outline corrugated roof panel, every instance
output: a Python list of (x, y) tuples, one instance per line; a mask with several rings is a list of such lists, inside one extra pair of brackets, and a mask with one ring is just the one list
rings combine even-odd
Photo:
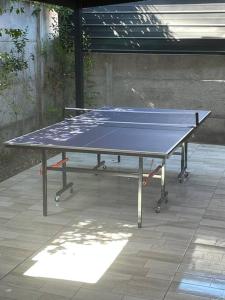
[(112, 52), (141, 52), (192, 53), (225, 53), (225, 0), (219, 2), (215, 1), (211, 2), (201, 1), (159, 1), (148, 0), (150, 1), (140, 1), (133, 3), (107, 6), (84, 9), (83, 19), (84, 21), (83, 28), (89, 38), (89, 48), (85, 50)]

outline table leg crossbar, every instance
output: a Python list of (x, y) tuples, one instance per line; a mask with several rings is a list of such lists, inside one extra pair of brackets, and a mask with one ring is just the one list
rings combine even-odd
[(63, 184), (62, 189), (56, 192), (55, 201), (58, 202), (60, 201), (60, 198), (63, 193), (69, 189), (70, 189), (70, 192), (73, 193), (73, 182), (67, 183), (67, 178), (66, 163), (68, 159), (66, 159), (66, 153), (64, 152), (62, 152), (62, 182)]
[(97, 154), (97, 165), (93, 168), (96, 169), (96, 170), (101, 167), (106, 168), (105, 161), (103, 160), (102, 162), (101, 158), (101, 154)]
[[(43, 189), (43, 215), (47, 216), (47, 170), (58, 171), (62, 172), (62, 181), (63, 185), (61, 189), (56, 193), (55, 201), (57, 202), (60, 200), (60, 196), (68, 189), (73, 193), (73, 182), (67, 183), (67, 172), (85, 173), (94, 174), (99, 174), (104, 173), (104, 175), (116, 176), (134, 178), (138, 179), (138, 227), (141, 228), (142, 226), (142, 196), (143, 186), (146, 186), (149, 182), (151, 178), (157, 178), (161, 180), (161, 194), (160, 199), (156, 202), (155, 212), (159, 213), (161, 209), (161, 205), (163, 202), (168, 203), (168, 193), (166, 190), (166, 179), (165, 181), (166, 173), (165, 167), (166, 163), (166, 159), (162, 159), (162, 164), (158, 166), (152, 171), (149, 173), (144, 173), (143, 168), (143, 157), (139, 157), (139, 163), (138, 172), (129, 172), (112, 170), (108, 170), (104, 168), (105, 162), (102, 163), (100, 153), (97, 157), (97, 164), (95, 167), (91, 168), (71, 167), (67, 166), (66, 152), (62, 152), (62, 160), (60, 166), (55, 164), (51, 166), (47, 166), (47, 161), (46, 152), (44, 149), (42, 152), (42, 167)], [(187, 156), (185, 151), (183, 150), (181, 167), (186, 170), (187, 164)], [(187, 149), (186, 145), (184, 145), (184, 149)], [(99, 167), (103, 166), (102, 169)]]

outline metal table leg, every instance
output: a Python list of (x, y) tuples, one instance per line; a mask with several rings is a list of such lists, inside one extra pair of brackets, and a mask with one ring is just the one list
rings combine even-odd
[(157, 205), (154, 212), (159, 213), (161, 209), (161, 203), (163, 202), (167, 203), (168, 201), (168, 192), (166, 190), (166, 163), (165, 159), (162, 160), (161, 173), (161, 196), (159, 200), (157, 201)]
[(55, 202), (59, 202), (60, 200), (61, 195), (67, 190), (70, 189), (71, 195), (73, 192), (73, 182), (67, 183), (67, 179), (66, 160), (66, 152), (62, 152), (62, 183), (62, 189), (56, 192), (55, 201)]
[(97, 165), (100, 166), (101, 162), (101, 154), (98, 153), (97, 156)]
[[(63, 168), (62, 175), (63, 188), (65, 188), (67, 184), (67, 179), (66, 166), (66, 162), (63, 162), (62, 167)], [(66, 157), (66, 152), (62, 152), (62, 161), (65, 161)]]
[(181, 150), (181, 170), (178, 176), (179, 182), (182, 183), (185, 177), (187, 177), (189, 173), (187, 171), (187, 158), (188, 144), (189, 143), (186, 142), (182, 143)]
[(47, 216), (47, 165), (46, 150), (42, 150), (42, 174), (43, 190), (43, 216)]
[(141, 228), (142, 226), (142, 195), (143, 179), (143, 158), (141, 157), (139, 157), (139, 169), (138, 186), (138, 228)]
[(181, 148), (182, 146), (181, 157), (181, 174), (183, 172), (185, 164), (185, 143), (182, 143), (182, 144)]
[(168, 192), (166, 190), (166, 162), (164, 159), (162, 163), (161, 174), (161, 197), (162, 201), (163, 201), (167, 202), (168, 198), (167, 200)]
[(103, 167), (103, 169), (106, 169), (105, 161), (103, 160), (102, 162), (101, 158), (101, 154), (99, 152), (97, 155), (97, 165), (93, 168), (97, 170), (98, 168)]
[(187, 169), (188, 165), (187, 167), (188, 155), (188, 142), (185, 142), (185, 170), (187, 170)]

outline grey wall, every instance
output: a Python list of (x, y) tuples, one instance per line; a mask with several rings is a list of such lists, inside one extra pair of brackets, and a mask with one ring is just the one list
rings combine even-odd
[(91, 77), (95, 84), (95, 105), (135, 106), (140, 106), (170, 108), (199, 109), (212, 111), (212, 118), (208, 119), (199, 131), (195, 139), (200, 142), (221, 144), (225, 144), (225, 56), (207, 55), (164, 55), (142, 54), (99, 54), (92, 54), (94, 64)]
[[(90, 53), (93, 64), (90, 77), (86, 78), (85, 88), (86, 94), (91, 98), (91, 102), (97, 106), (104, 105), (129, 106), (169, 107), (179, 108), (212, 110), (212, 118), (205, 123), (196, 138), (197, 141), (209, 143), (225, 144), (224, 134), (225, 130), (225, 103), (224, 99), (225, 89), (225, 56), (207, 55), (177, 55), (135, 54), (116, 54)], [(11, 88), (0, 94), (0, 140), (5, 140), (24, 133), (38, 126), (38, 112), (42, 113), (48, 101), (58, 107), (58, 99), (65, 98), (74, 101), (74, 82), (72, 78), (61, 95), (53, 93), (55, 89), (50, 87), (45, 71), (47, 61), (51, 64), (50, 56), (45, 60), (40, 54), (37, 48), (41, 41), (48, 37), (49, 27), (49, 14), (44, 8), (39, 19), (31, 16), (32, 8), (26, 3), (26, 15), (21, 18), (11, 15), (1, 16), (1, 27), (5, 26), (12, 27), (29, 25), (29, 41), (27, 45), (27, 56), (32, 52), (35, 56), (35, 61), (30, 60), (29, 69), (20, 76), (18, 81), (12, 83)], [(3, 37), (0, 41), (0, 53), (11, 46), (11, 42)], [(41, 90), (46, 84), (51, 91), (47, 95)], [(19, 112), (15, 118), (15, 108)], [(0, 0), (0, 4), (8, 2)]]
[[(31, 3), (25, 2), (21, 2), (21, 4), (14, 3), (13, 6), (16, 7), (19, 5), (23, 6), (25, 13), (17, 15), (16, 12), (10, 13), (5, 13), (0, 16), (0, 28), (19, 28), (23, 30), (27, 27), (28, 31), (25, 53), (29, 68), (18, 73), (18, 76), (10, 76), (8, 87), (4, 90), (0, 90), (0, 150), (3, 146), (2, 142), (35, 129), (46, 124), (46, 112), (49, 106), (55, 104), (55, 97), (59, 103), (62, 97), (60, 93), (57, 94), (48, 92), (48, 87), (54, 85), (50, 82), (48, 73), (50, 69), (54, 69), (54, 61), (50, 53), (43, 55), (43, 51), (47, 52), (47, 47), (51, 42), (49, 38), (52, 24), (52, 13), (43, 5), (41, 5), (40, 15), (36, 16), (32, 15), (34, 7)], [(10, 51), (13, 46), (12, 40), (7, 35), (3, 35), (0, 39), (0, 52)], [(0, 7), (6, 7), (12, 4), (8, 1), (0, 0)], [(55, 86), (51, 90), (56, 90)]]
[[(1, 17), (1, 28), (19, 28), (24, 30), (27, 28), (28, 32), (27, 37), (28, 40), (26, 44), (25, 55), (29, 65), (28, 69), (18, 73), (18, 76), (11, 76), (8, 87), (0, 93), (0, 102), (1, 106), (0, 117), (0, 126), (4, 126), (11, 125), (11, 123), (35, 117), (36, 119), (37, 105), (38, 107), (37, 98), (38, 93), (37, 90), (37, 77), (42, 75), (37, 73), (37, 67), (39, 67), (39, 72), (43, 72), (40, 67), (43, 63), (43, 60), (40, 56), (37, 46), (39, 40), (46, 39), (49, 31), (48, 16), (47, 10), (42, 7), (40, 18), (32, 16), (33, 6), (24, 2), (20, 5), (23, 5), (25, 9), (25, 13), (18, 16), (15, 12), (11, 13), (4, 13)], [(0, 52), (9, 51), (14, 47), (12, 41), (8, 35), (3, 35), (0, 39)], [(0, 0), (0, 6), (2, 7), (10, 5), (7, 1)], [(16, 3), (12, 6), (17, 7)], [(34, 61), (32, 58), (33, 55)]]

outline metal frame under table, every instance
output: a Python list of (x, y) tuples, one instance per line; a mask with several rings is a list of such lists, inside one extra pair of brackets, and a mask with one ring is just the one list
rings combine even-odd
[[(96, 174), (110, 176), (116, 176), (121, 177), (134, 178), (138, 180), (138, 195), (137, 199), (138, 213), (138, 227), (141, 228), (142, 226), (142, 191), (143, 187), (149, 184), (152, 178), (160, 179), (161, 183), (160, 185), (161, 187), (160, 197), (157, 202), (155, 208), (155, 212), (159, 213), (161, 209), (161, 205), (163, 202), (168, 203), (168, 193), (166, 190), (166, 160), (173, 154), (177, 155), (181, 155), (181, 163), (180, 172), (178, 176), (180, 184), (187, 177), (189, 173), (187, 170), (187, 147), (188, 143), (189, 142), (185, 141), (177, 147), (182, 150), (178, 152), (173, 151), (170, 155), (162, 157), (156, 157), (161, 159), (161, 164), (157, 166), (154, 170), (150, 170), (149, 173), (144, 173), (143, 158), (142, 156), (138, 156), (138, 170), (130, 172), (126, 171), (107, 170), (106, 163), (105, 161), (101, 161), (101, 154), (97, 152), (97, 164), (91, 168), (72, 167), (67, 165), (66, 151), (62, 151), (62, 160), (54, 165), (48, 166), (47, 163), (47, 150), (43, 149), (42, 152), (42, 169), (43, 193), (43, 215), (47, 216), (48, 212), (47, 205), (47, 171), (56, 171), (62, 173), (62, 188), (56, 192), (55, 199), (55, 203), (59, 202), (62, 194), (69, 189), (72, 194), (73, 192), (73, 182), (67, 182), (67, 172), (80, 173)], [(113, 153), (118, 156), (118, 164), (120, 161), (120, 153)]]
[[(154, 149), (156, 143), (152, 141), (152, 133), (154, 130), (147, 128), (146, 135), (143, 133), (140, 140), (139, 137), (143, 130), (142, 123), (137, 123), (142, 125), (139, 132), (136, 128), (127, 127), (125, 132), (120, 127), (116, 128), (106, 127), (108, 128), (101, 127), (102, 121), (110, 110), (104, 108), (93, 112), (94, 118), (93, 122), (86, 123), (88, 114), (83, 119), (79, 117), (77, 118), (66, 119), (61, 122), (14, 139), (4, 143), (7, 147), (18, 147), (28, 149), (39, 150), (42, 154), (42, 170), (43, 192), (43, 215), (47, 216), (48, 211), (47, 198), (47, 171), (58, 171), (62, 173), (62, 188), (56, 194), (55, 201), (58, 202), (62, 194), (69, 189), (73, 193), (73, 182), (67, 183), (67, 172), (73, 172), (97, 174), (134, 178), (138, 180), (138, 194), (137, 198), (138, 206), (138, 228), (142, 227), (142, 192), (143, 186), (147, 185), (153, 177), (161, 180), (161, 188), (160, 197), (156, 204), (155, 211), (160, 213), (161, 204), (168, 201), (168, 194), (166, 190), (166, 160), (172, 155), (180, 155), (181, 159), (180, 172), (178, 176), (179, 182), (183, 182), (184, 178), (188, 176), (187, 166), (188, 156), (188, 141), (190, 137), (204, 120), (210, 115), (210, 111), (187, 111), (197, 118), (196, 123), (191, 126), (178, 128), (179, 132), (174, 135), (174, 129), (169, 130), (164, 133), (157, 132), (157, 138), (155, 131), (153, 134), (158, 141), (166, 143), (166, 149), (155, 151), (154, 152), (148, 144), (150, 140)], [(120, 161), (120, 156), (132, 156), (137, 158), (139, 162), (138, 169), (133, 172), (108, 170), (104, 161), (101, 161), (101, 154), (109, 154), (118, 156), (118, 164)], [(66, 152), (91, 153), (97, 155), (97, 164), (91, 168), (82, 168), (69, 166), (67, 163), (68, 160), (66, 156)], [(154, 170), (150, 170), (149, 173), (144, 173), (143, 162), (144, 157), (161, 159), (161, 163)], [(120, 115), (127, 111), (137, 112), (137, 118), (142, 122), (142, 114), (148, 114), (152, 109), (137, 108), (114, 108), (112, 113), (117, 113), (118, 109)], [(62, 153), (62, 160), (54, 165), (47, 166), (47, 150), (56, 150)], [(180, 117), (187, 112), (186, 110), (161, 109), (153, 109), (154, 113), (159, 114), (169, 114), (171, 121), (171, 114), (178, 113), (179, 116), (177, 122), (179, 123)], [(110, 148), (111, 134), (116, 140), (119, 136), (119, 144), (115, 146), (115, 149)], [(136, 139), (145, 142), (147, 141), (147, 145), (140, 150)], [(132, 142), (135, 141), (134, 148), (127, 146), (127, 133), (129, 134), (129, 138)], [(99, 145), (95, 143), (106, 136), (108, 137), (108, 142)], [(85, 128), (86, 124), (94, 124), (91, 130), (79, 130)], [(65, 134), (68, 139), (72, 138), (72, 142), (68, 144), (63, 142)], [(116, 116), (116, 120), (107, 119), (106, 123), (114, 124), (118, 118)], [(81, 141), (78, 136), (72, 133), (77, 130), (81, 135)], [(130, 124), (129, 114), (127, 119), (124, 123), (122, 118), (122, 123)], [(62, 144), (58, 142), (60, 136), (62, 139)], [(167, 138), (172, 138), (168, 144)], [(150, 125), (153, 123), (145, 123)], [(180, 148), (180, 152), (176, 150)], [(99, 125), (99, 132), (97, 129)], [(92, 142), (93, 136), (95, 137)]]

